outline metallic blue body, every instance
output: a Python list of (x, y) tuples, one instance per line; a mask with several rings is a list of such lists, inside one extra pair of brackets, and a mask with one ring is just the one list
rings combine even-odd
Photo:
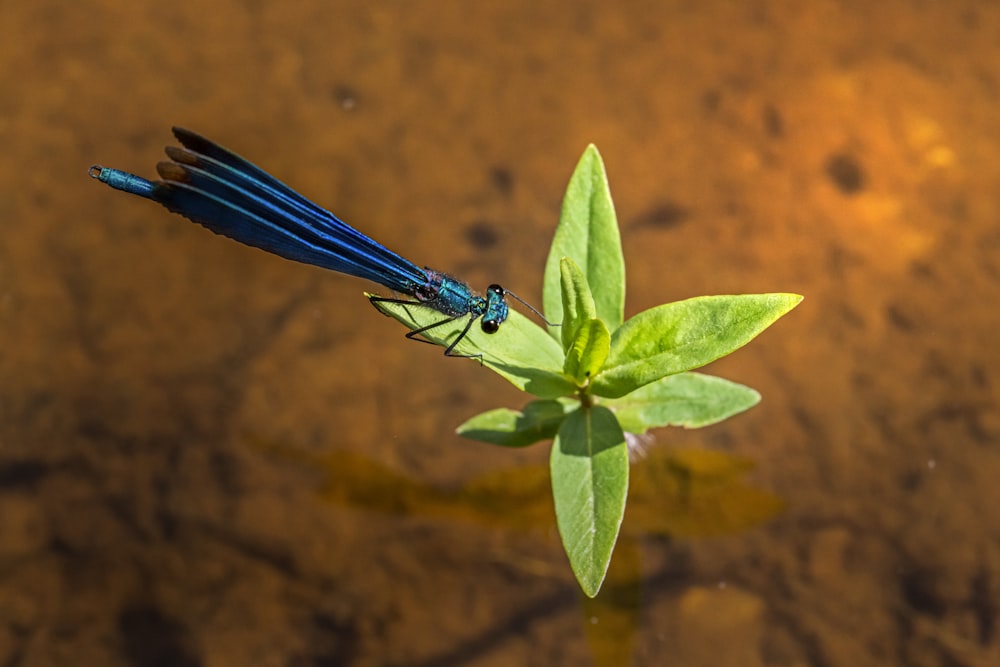
[(452, 357), (452, 351), (477, 317), (484, 331), (493, 334), (508, 317), (505, 289), (492, 284), (484, 297), (474, 292), (468, 285), (444, 273), (422, 269), (358, 231), (238, 155), (188, 130), (173, 128), (174, 134), (184, 148), (166, 147), (169, 160), (156, 165), (161, 181), (150, 181), (130, 173), (96, 165), (90, 168), (90, 175), (113, 188), (150, 199), (220, 234), (283, 257), (373, 281), (416, 300), (411, 302), (386, 297), (382, 300), (424, 305), (447, 315), (447, 319), (407, 334), (411, 337), (457, 318), (469, 315), (469, 321), (462, 333), (444, 352)]

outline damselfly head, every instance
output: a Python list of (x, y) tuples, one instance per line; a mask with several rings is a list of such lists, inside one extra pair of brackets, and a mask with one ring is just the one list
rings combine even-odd
[(488, 334), (492, 334), (497, 332), (500, 326), (508, 318), (508, 306), (505, 300), (506, 291), (500, 285), (492, 284), (487, 288), (486, 295), (486, 300), (487, 304), (481, 320), (481, 327), (484, 332)]

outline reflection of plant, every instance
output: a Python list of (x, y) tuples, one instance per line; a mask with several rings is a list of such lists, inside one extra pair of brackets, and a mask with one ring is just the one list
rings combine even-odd
[[(474, 356), (519, 388), (539, 398), (518, 411), (501, 408), (480, 414), (458, 428), (467, 437), (508, 446), (522, 446), (553, 438), (550, 471), (558, 528), (575, 574), (586, 595), (596, 596), (605, 577), (624, 513), (629, 477), (629, 460), (625, 432), (638, 433), (666, 425), (697, 427), (717, 422), (754, 405), (760, 398), (754, 390), (719, 378), (688, 372), (737, 350), (801, 301), (801, 296), (790, 294), (708, 296), (657, 306), (624, 321), (625, 273), (617, 222), (601, 157), (592, 145), (584, 153), (570, 181), (544, 275), (543, 302), (546, 319), (560, 324), (545, 330), (514, 311), (500, 331), (490, 337), (473, 327), (455, 351)], [(372, 301), (377, 308), (415, 330), (440, 318), (439, 314), (404, 304)], [(433, 341), (445, 346), (459, 334), (464, 322), (448, 331), (443, 327), (426, 332)]]
[[(630, 664), (633, 652), (644, 578), (639, 551), (640, 540), (655, 536), (691, 539), (735, 533), (768, 520), (781, 510), (783, 501), (770, 492), (752, 486), (744, 479), (753, 466), (749, 460), (727, 453), (701, 449), (672, 449), (664, 447), (653, 450), (633, 472), (629, 490), (629, 520), (623, 526), (601, 595), (584, 603), (585, 629), (597, 665)], [(273, 459), (318, 470), (322, 476), (320, 499), (334, 505), (400, 517), (434, 518), (535, 535), (547, 540), (552, 511), (548, 469), (538, 465), (495, 470), (469, 480), (459, 487), (446, 490), (405, 475), (363, 455), (339, 451), (318, 453), (275, 442), (255, 441), (249, 443)], [(543, 563), (516, 560), (508, 564), (545, 575), (560, 576), (562, 571)]]

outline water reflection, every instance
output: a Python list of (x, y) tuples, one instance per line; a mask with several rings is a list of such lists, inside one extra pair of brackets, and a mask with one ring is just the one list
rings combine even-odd
[[(580, 594), (581, 616), (596, 665), (627, 665), (633, 656), (645, 577), (654, 583), (663, 575), (649, 575), (641, 559), (641, 542), (650, 539), (691, 539), (737, 533), (767, 521), (781, 511), (784, 502), (778, 496), (752, 484), (745, 478), (754, 465), (748, 458), (706, 449), (671, 449), (656, 446), (632, 466), (628, 510), (602, 594), (591, 600)], [(258, 441), (253, 445), (278, 463), (304, 466), (322, 472), (322, 481), (318, 493), (325, 503), (404, 518), (433, 518), (542, 535), (551, 533), (554, 522), (548, 468), (541, 465), (509, 468), (478, 476), (453, 489), (443, 489), (395, 471), (368, 456), (345, 452), (316, 453), (273, 442)], [(550, 565), (509, 555), (512, 567), (528, 569), (537, 576), (566, 577)], [(562, 595), (548, 605), (533, 603), (534, 615), (545, 609), (551, 614), (567, 603)]]

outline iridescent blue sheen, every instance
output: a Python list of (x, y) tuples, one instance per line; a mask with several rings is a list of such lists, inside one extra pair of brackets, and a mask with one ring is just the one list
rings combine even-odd
[(161, 180), (151, 181), (125, 171), (93, 165), (89, 175), (116, 189), (150, 199), (222, 235), (280, 256), (376, 282), (396, 292), (414, 297), (414, 301), (383, 297), (376, 300), (424, 305), (442, 313), (448, 318), (406, 334), (410, 338), (463, 316), (470, 318), (462, 332), (445, 350), (446, 355), (459, 357), (452, 351), (478, 317), (484, 332), (495, 333), (508, 316), (507, 291), (495, 284), (488, 287), (485, 297), (476, 293), (468, 285), (446, 274), (415, 265), (337, 218), (334, 214), (313, 203), (255, 165), (202, 136), (181, 128), (173, 128), (174, 134), (183, 147), (166, 147), (169, 160), (156, 165)]

